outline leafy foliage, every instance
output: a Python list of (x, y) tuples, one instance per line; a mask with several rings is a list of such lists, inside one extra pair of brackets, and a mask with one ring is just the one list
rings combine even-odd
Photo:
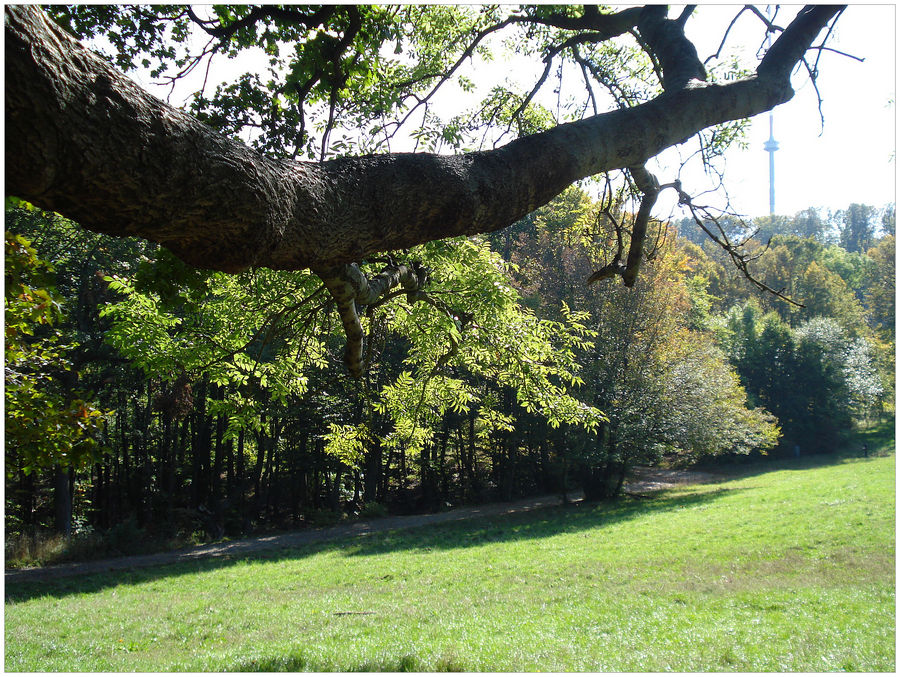
[(708, 335), (697, 331), (697, 299), (707, 302), (702, 312), (708, 315), (712, 304), (695, 282), (693, 292), (687, 276), (693, 266), (676, 248), (673, 240), (660, 234), (654, 259), (647, 263), (634, 289), (607, 285), (588, 294), (583, 281), (609, 257), (614, 243), (602, 238), (607, 217), (582, 192), (572, 189), (538, 211), (509, 235), (504, 245), (515, 265), (516, 278), (530, 294), (531, 302), (547, 314), (557, 303), (570, 301), (582, 308), (581, 319), (591, 330), (592, 342), (577, 348), (578, 360), (585, 365), (578, 396), (607, 414), (608, 419), (592, 436), (570, 431), (561, 439), (562, 452), (578, 464), (586, 493), (593, 498), (617, 494), (628, 469), (636, 464), (659, 462), (665, 456), (694, 460), (702, 456), (765, 450), (774, 444), (779, 434), (769, 413), (745, 408), (745, 394), (734, 373)]
[(55, 326), (63, 316), (63, 305), (50, 276), (52, 269), (40, 259), (28, 240), (7, 231), (5, 239), (5, 400), (6, 472), (9, 477), (19, 470), (27, 474), (39, 468), (81, 466), (97, 459), (102, 449), (99, 442), (103, 427), (104, 413), (62, 384), (78, 378), (67, 356), (71, 349)]
[[(185, 105), (200, 120), (228, 134), (239, 136), (272, 156), (321, 159), (348, 154), (385, 152), (408, 136), (417, 150), (476, 149), (606, 110), (637, 106), (662, 92), (659, 54), (633, 30), (611, 35), (588, 28), (590, 12), (571, 6), (364, 5), (310, 6), (120, 6), (58, 5), (47, 8), (54, 20), (77, 37), (88, 40), (124, 71), (143, 70), (159, 82), (174, 84), (192, 73), (206, 72), (202, 83)], [(529, 57), (540, 66), (530, 80), (510, 77), (481, 89), (476, 81), (479, 66), (508, 57)], [(729, 144), (742, 140), (744, 123), (728, 123), (700, 135), (704, 163), (712, 163)], [(236, 77), (213, 88), (207, 86), (211, 64), (227, 58)], [(730, 56), (714, 63), (721, 76), (743, 74), (748, 67)], [(470, 93), (476, 103), (460, 112), (456, 94)], [(451, 101), (448, 115), (438, 115), (434, 102)], [(564, 88), (563, 80), (579, 82)]]
[[(174, 384), (180, 374), (192, 374), (218, 386), (231, 385), (224, 400), (216, 405), (216, 413), (228, 416), (230, 435), (247, 426), (258, 430), (260, 408), (253, 403), (260, 398), (285, 402), (288, 396), (303, 395), (307, 386), (306, 369), (324, 365), (326, 335), (316, 333), (316, 320), (323, 309), (322, 287), (314, 276), (257, 269), (240, 276), (201, 272), (187, 266), (162, 249), (156, 260), (144, 262), (131, 281), (123, 276), (107, 277), (110, 288), (122, 299), (105, 307), (100, 316), (113, 320), (106, 338), (119, 352), (148, 374)], [(246, 392), (255, 393), (249, 401)]]
[(742, 308), (734, 307), (728, 316), (724, 341), (752, 399), (774, 413), (782, 426), (788, 448), (798, 445), (802, 450), (833, 449), (839, 441), (841, 432), (849, 428), (854, 414), (862, 414), (877, 402), (883, 391), (873, 362), (871, 349), (866, 339), (852, 339), (834, 319), (821, 317), (812, 319), (793, 330), (772, 313), (763, 316), (752, 304)]

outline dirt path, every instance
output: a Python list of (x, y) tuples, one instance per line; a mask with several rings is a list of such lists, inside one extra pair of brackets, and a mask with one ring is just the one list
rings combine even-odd
[(638, 467), (633, 470), (631, 480), (626, 482), (625, 489), (630, 492), (639, 493), (654, 491), (671, 488), (680, 485), (709, 483), (721, 480), (722, 476), (711, 473), (688, 470), (670, 470), (648, 467)]
[[(155, 566), (215, 557), (238, 556), (262, 551), (295, 547), (311, 543), (341, 539), (345, 537), (468, 519), (517, 513), (561, 504), (563, 498), (558, 494), (510, 502), (496, 503), (461, 508), (434, 514), (386, 517), (325, 528), (311, 529), (270, 536), (256, 537), (147, 555), (140, 555), (16, 570), (6, 570), (5, 585), (79, 575), (104, 573), (110, 571)], [(687, 471), (670, 471), (651, 468), (636, 468), (634, 478), (625, 485), (626, 491), (640, 493), (670, 488), (680, 484), (701, 483), (716, 480), (712, 474)], [(581, 492), (570, 492), (567, 497), (571, 501), (582, 500)]]

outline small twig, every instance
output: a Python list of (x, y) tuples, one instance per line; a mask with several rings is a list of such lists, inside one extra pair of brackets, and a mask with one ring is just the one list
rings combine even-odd
[(337, 616), (358, 615), (373, 615), (376, 613), (373, 611), (342, 611), (338, 612), (333, 612), (333, 615)]
[(704, 61), (704, 66), (710, 61), (714, 59), (718, 59), (732, 28), (742, 13), (749, 8), (745, 6), (739, 11), (731, 21), (725, 32), (717, 50), (715, 53), (707, 57)]
[(852, 59), (861, 63), (865, 63), (865, 58), (861, 57), (833, 48), (822, 45), (818, 46), (814, 46), (810, 47), (810, 50), (815, 50), (820, 52), (825, 51), (830, 52)]
[(575, 58), (579, 63), (587, 68), (597, 81), (600, 84), (606, 89), (613, 98), (616, 104), (620, 108), (626, 108), (630, 102), (628, 95), (622, 86), (617, 82), (610, 81), (603, 73), (599, 72), (593, 63), (583, 58)]
[(573, 46), (572, 50), (575, 61), (579, 64), (585, 84), (586, 89), (589, 97), (589, 100), (593, 108), (594, 115), (597, 115), (599, 112), (595, 96), (590, 83), (590, 79), (588, 75), (584, 60), (581, 56), (577, 46)]
[(767, 33), (771, 32), (784, 31), (784, 28), (774, 24), (774, 16), (771, 20), (766, 16), (756, 7), (752, 5), (746, 5), (745, 8), (753, 13), (766, 25)]
[(823, 39), (820, 47), (814, 48), (819, 50), (815, 63), (813, 67), (813, 72), (818, 72), (818, 64), (823, 50), (825, 50), (825, 46), (834, 29), (837, 21), (840, 17), (844, 10), (842, 8), (835, 16), (831, 23), (828, 27), (828, 31)]
[(642, 37), (638, 31), (634, 29), (628, 31), (647, 55), (651, 61), (652, 67), (661, 84), (663, 81), (663, 71), (655, 53)]
[(817, 97), (817, 107), (820, 117), (820, 137), (824, 132), (824, 126), (825, 122), (823, 110), (822, 111), (823, 100), (817, 84), (817, 72), (815, 67), (810, 67), (805, 57), (801, 60), (805, 68), (806, 68)]
[(397, 129), (403, 127), (410, 117), (421, 105), (426, 104), (436, 93), (453, 75), (467, 59), (471, 57), (482, 40), (495, 31), (501, 30), (511, 23), (513, 19), (510, 18), (487, 28), (477, 33), (461, 55), (451, 67), (451, 68), (441, 75), (440, 79), (431, 89), (428, 94), (409, 110), (405, 116), (398, 122), (390, 123)]
[[(741, 272), (747, 280), (760, 289), (769, 293), (797, 307), (805, 308), (804, 305), (785, 295), (784, 290), (776, 290), (755, 278), (748, 268), (748, 264), (760, 256), (750, 256), (740, 251), (730, 240), (724, 229), (717, 219), (710, 214), (707, 208), (693, 205), (691, 197), (681, 189), (679, 181), (674, 184), (679, 196), (679, 204), (683, 205), (689, 209), (696, 224), (715, 242), (726, 251), (734, 264)], [(718, 236), (708, 228), (701, 217), (700, 213), (720, 230)]]

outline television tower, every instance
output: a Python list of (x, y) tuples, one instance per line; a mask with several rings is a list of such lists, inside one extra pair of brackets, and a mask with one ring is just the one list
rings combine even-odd
[[(770, 133), (769, 138), (765, 143), (763, 147), (769, 154), (769, 203), (770, 215), (774, 215), (775, 211), (775, 190), (774, 167), (775, 169), (774, 156), (779, 147), (773, 133), (774, 125), (774, 117), (772, 111), (769, 112), (769, 121)], [(767, 50), (771, 47), (771, 31), (767, 29), (767, 34), (766, 38)], [(772, 7), (767, 5), (766, 14), (770, 24), (772, 21)]]
[(775, 211), (775, 182), (774, 173), (775, 165), (774, 154), (779, 148), (778, 144), (773, 135), (773, 115), (770, 111), (769, 117), (770, 135), (763, 147), (769, 154), (769, 205), (770, 215), (774, 215)]

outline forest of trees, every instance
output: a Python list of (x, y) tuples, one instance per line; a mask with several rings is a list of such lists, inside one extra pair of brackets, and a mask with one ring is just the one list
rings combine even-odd
[[(843, 10), (840, 6), (793, 7), (768, 20), (760, 10), (738, 8), (717, 52), (702, 61), (689, 37), (695, 8), (500, 5), (180, 6), (6, 6), (6, 530), (11, 539), (49, 531), (93, 539), (109, 552), (324, 523), (343, 516), (444, 509), (451, 505), (581, 488), (590, 501), (619, 496), (629, 469), (638, 464), (830, 451), (856, 422), (893, 412), (894, 210), (854, 204), (837, 214), (804, 213), (748, 223), (704, 211), (675, 176), (653, 176), (644, 163), (689, 138), (708, 176), (723, 172), (724, 151), (742, 138), (746, 119), (793, 97), (792, 75), (810, 49), (819, 56)], [(480, 67), (501, 54), (537, 65), (532, 82), (477, 83)], [(122, 71), (135, 72), (193, 90), (179, 109), (137, 87)], [(757, 56), (735, 55), (725, 45), (736, 21), (754, 24), (762, 48)], [(685, 221), (653, 219), (656, 198), (676, 193)], [(206, 86), (213, 61), (229, 63), (230, 82)]]
[[(617, 496), (627, 471), (636, 464), (685, 463), (719, 455), (818, 453), (832, 451), (855, 422), (893, 412), (894, 280), (893, 213), (858, 205), (821, 219), (815, 211), (755, 223), (772, 234), (753, 267), (754, 275), (806, 307), (790, 303), (750, 286), (719, 247), (692, 242), (689, 222), (660, 227), (655, 253), (632, 290), (610, 280), (587, 286), (584, 281), (615, 249), (612, 214), (576, 187), (509, 229), (488, 237), (463, 238), (422, 246), (413, 253), (433, 277), (428, 288), (434, 304), (396, 299), (366, 310), (368, 370), (361, 382), (348, 376), (342, 361), (343, 330), (326, 310), (330, 301), (314, 275), (257, 269), (236, 275), (191, 269), (154, 244), (90, 233), (57, 215), (10, 204), (6, 213), (6, 529), (12, 535), (44, 530), (108, 533), (122, 550), (120, 531), (144, 539), (207, 539), (326, 522), (345, 514), (377, 515), (581, 488), (592, 499)], [(859, 213), (867, 215), (863, 236), (847, 235)], [(852, 251), (844, 245), (861, 239), (869, 248)], [(812, 217), (817, 223), (812, 237), (801, 237)]]

